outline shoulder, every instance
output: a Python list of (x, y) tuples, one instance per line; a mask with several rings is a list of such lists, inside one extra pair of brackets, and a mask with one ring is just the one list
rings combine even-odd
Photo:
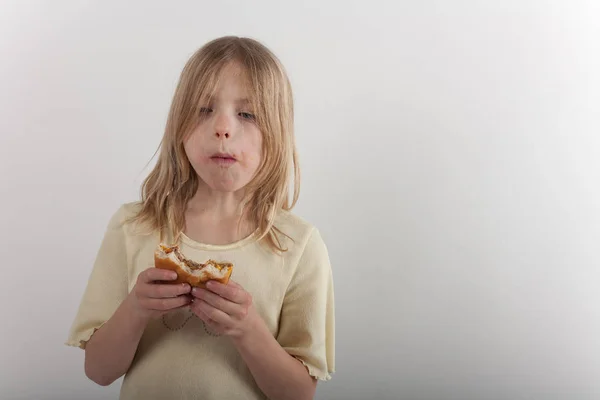
[(286, 247), (291, 247), (297, 250), (305, 246), (311, 237), (316, 234), (318, 235), (318, 229), (314, 224), (296, 214), (289, 211), (282, 210), (277, 213), (274, 222), (274, 226), (276, 229), (279, 238)]
[(278, 212), (274, 222), (275, 228), (279, 231), (278, 236), (282, 242), (283, 246), (288, 250), (288, 256), (299, 259), (308, 257), (311, 258), (328, 258), (328, 253), (326, 244), (317, 226), (305, 219), (290, 211), (283, 210)]
[(158, 242), (158, 234), (154, 230), (143, 223), (138, 222), (135, 218), (138, 214), (142, 207), (141, 202), (121, 203), (113, 212), (108, 225), (106, 236), (114, 246), (119, 246), (127, 255), (128, 262), (131, 262), (139, 253), (152, 253), (154, 248)]
[(136, 218), (142, 208), (142, 203), (138, 201), (122, 203), (117, 209), (113, 211), (108, 224), (108, 230), (114, 231), (118, 231), (128, 239), (131, 240), (140, 240), (144, 238), (147, 238), (155, 233), (142, 223), (138, 222)]
[(122, 229), (126, 231), (131, 231), (135, 224), (133, 219), (137, 216), (140, 211), (142, 206), (141, 202), (136, 201), (134, 202), (128, 202), (120, 204), (113, 212), (110, 218), (109, 226), (115, 228)]
[(310, 222), (290, 211), (281, 210), (277, 214), (274, 221), (274, 226), (283, 234), (289, 237), (295, 241), (307, 237), (316, 227)]
[(112, 219), (113, 219), (115, 223), (123, 224), (127, 224), (141, 209), (141, 202), (130, 202), (122, 203), (113, 213)]

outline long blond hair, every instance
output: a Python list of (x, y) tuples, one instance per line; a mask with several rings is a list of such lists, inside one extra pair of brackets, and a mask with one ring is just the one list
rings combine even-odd
[(187, 158), (183, 145), (185, 139), (200, 121), (200, 108), (202, 103), (211, 97), (216, 87), (220, 72), (228, 63), (238, 62), (246, 73), (257, 124), (263, 135), (263, 157), (256, 174), (246, 188), (247, 214), (257, 228), (259, 239), (264, 239), (273, 251), (285, 251), (276, 232), (282, 233), (273, 225), (276, 214), (281, 210), (291, 210), (297, 202), (300, 186), (300, 174), (294, 136), (293, 96), (291, 86), (285, 70), (276, 56), (261, 43), (253, 39), (228, 36), (210, 41), (194, 53), (184, 67), (173, 98), (162, 141), (158, 149), (159, 155), (156, 165), (144, 181), (141, 190), (141, 209), (131, 220), (149, 224), (152, 230), (158, 230), (162, 241), (166, 233), (176, 241), (184, 229), (186, 204), (197, 192), (199, 178)]

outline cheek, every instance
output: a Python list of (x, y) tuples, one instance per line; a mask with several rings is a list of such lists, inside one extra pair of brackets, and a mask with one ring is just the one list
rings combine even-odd
[(262, 145), (263, 147), (262, 133), (258, 130), (249, 136), (249, 140), (247, 146), (247, 155), (250, 166), (255, 169), (258, 168), (262, 158)]
[(189, 138), (184, 142), (184, 149), (188, 158), (192, 164), (203, 164), (207, 162), (207, 158), (202, 149), (205, 147), (202, 144), (201, 136), (196, 134), (191, 134)]

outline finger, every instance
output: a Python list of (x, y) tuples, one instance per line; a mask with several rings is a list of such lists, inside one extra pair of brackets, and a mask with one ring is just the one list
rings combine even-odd
[(199, 307), (192, 305), (191, 308), (192, 312), (198, 316), (202, 321), (210, 325), (213, 325), (214, 323)]
[(189, 308), (190, 306), (193, 302), (193, 297), (190, 295), (183, 295), (180, 297), (185, 297), (186, 299), (185, 303), (180, 306), (175, 308), (176, 309)]
[(159, 311), (166, 311), (185, 306), (190, 304), (190, 297), (184, 295), (174, 298), (168, 298), (158, 299), (150, 298), (146, 299), (143, 303), (144, 307), (150, 310)]
[[(201, 314), (209, 320), (211, 320), (218, 324), (227, 326), (231, 324), (231, 320), (230, 316), (225, 313), (202, 300), (197, 300), (192, 303), (191, 307), (197, 314)], [(202, 320), (206, 322), (205, 318)]]
[(142, 272), (139, 277), (144, 283), (150, 283), (156, 281), (172, 281), (177, 279), (177, 274), (175, 271), (151, 267)]
[(200, 299), (206, 302), (212, 306), (224, 312), (229, 315), (236, 315), (241, 314), (240, 305), (232, 302), (224, 298), (219, 295), (202, 288), (193, 288), (192, 295), (196, 298)]
[(235, 284), (230, 286), (231, 285), (226, 285), (216, 281), (210, 281), (206, 284), (207, 289), (230, 301), (238, 304), (242, 304), (246, 303), (249, 299), (249, 294), (240, 286)]
[(158, 299), (163, 298), (171, 298), (190, 293), (191, 289), (190, 285), (186, 283), (178, 284), (163, 284), (149, 283), (141, 285), (139, 291), (141, 295), (146, 297)]
[(203, 321), (207, 329), (215, 333), (219, 333), (223, 331), (223, 326), (217, 323), (204, 314), (201, 310), (198, 310), (196, 315)]

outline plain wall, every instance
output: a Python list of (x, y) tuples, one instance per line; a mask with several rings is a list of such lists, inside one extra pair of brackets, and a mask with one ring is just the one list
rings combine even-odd
[(318, 399), (497, 399), (590, 400), (600, 398), (600, 238), (599, 7), (596, 1), (257, 1), (3, 1), (0, 16), (0, 132), (2, 276), (2, 321), (0, 399), (115, 399), (120, 381), (104, 389), (85, 379), (82, 350), (63, 346), (109, 218), (121, 203), (138, 199), (139, 187), (161, 138), (175, 84), (186, 59), (206, 41), (229, 33), (260, 39), (279, 56), (287, 68), (295, 90), (297, 137), (304, 183), (296, 212), (319, 227), (329, 247), (336, 285), (337, 371), (332, 381), (319, 385)]

